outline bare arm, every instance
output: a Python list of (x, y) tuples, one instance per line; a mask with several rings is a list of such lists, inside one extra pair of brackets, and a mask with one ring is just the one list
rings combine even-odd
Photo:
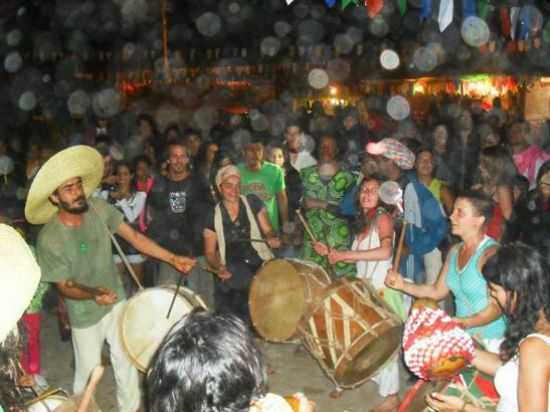
[(305, 209), (326, 209), (328, 204), (328, 202), (308, 197), (305, 197), (303, 201), (303, 205)]
[(269, 220), (266, 210), (264, 206), (257, 215), (258, 220), (260, 228), (266, 239), (270, 247), (275, 248), (280, 247), (280, 241), (277, 236), (273, 232), (271, 223)]
[(218, 241), (216, 232), (206, 228), (203, 231), (204, 247), (205, 257), (208, 264), (211, 268), (215, 269), (218, 276), (221, 280), (227, 279), (231, 277), (231, 273), (222, 265), (217, 249)]
[(499, 185), (496, 190), (496, 194), (497, 200), (505, 220), (510, 220), (513, 210), (513, 195), (512, 188), (507, 185)]
[(496, 374), (497, 369), (502, 366), (502, 362), (498, 355), (494, 353), (479, 349), (476, 349), (472, 361), (472, 365), (477, 369), (483, 372), (492, 376)]
[(114, 292), (106, 288), (82, 288), (76, 285), (70, 286), (71, 280), (66, 280), (55, 283), (60, 293), (66, 298), (74, 300), (94, 300), (99, 305), (105, 305), (115, 303), (119, 297)]
[(287, 194), (285, 188), (278, 193), (277, 194), (277, 201), (278, 203), (280, 216), (283, 224), (287, 223), (289, 219), (288, 206), (288, 199)]
[(531, 337), (524, 340), (521, 344), (519, 350), (519, 368), (518, 393), (519, 412), (547, 412), (549, 407), (548, 402), (548, 390), (550, 382), (550, 346), (537, 337)]
[(447, 286), (446, 281), (449, 266), (450, 252), (438, 276), (437, 281), (433, 284), (415, 284), (404, 280), (400, 273), (392, 268), (388, 272), (385, 282), (387, 286), (403, 292), (417, 298), (426, 298), (438, 301), (442, 300), (451, 292)]
[(142, 253), (170, 264), (180, 271), (185, 272), (190, 271), (196, 262), (190, 258), (176, 255), (173, 253), (162, 247), (152, 240), (138, 231), (134, 230), (132, 227), (125, 223), (122, 223), (118, 228), (117, 233), (139, 251)]
[(445, 210), (448, 216), (450, 216), (454, 207), (455, 197), (451, 190), (446, 185), (442, 185), (440, 195), (441, 193), (441, 200)]

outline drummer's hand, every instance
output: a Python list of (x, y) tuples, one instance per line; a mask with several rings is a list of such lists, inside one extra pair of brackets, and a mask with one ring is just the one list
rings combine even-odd
[(99, 295), (95, 295), (94, 297), (94, 301), (99, 305), (108, 305), (112, 304), (116, 302), (118, 298), (115, 292), (105, 288), (98, 288), (98, 290), (102, 293)]
[(279, 237), (269, 237), (267, 240), (267, 244), (272, 248), (276, 249), (281, 247), (281, 241)]
[(232, 277), (232, 273), (228, 271), (226, 267), (225, 266), (221, 266), (218, 271), (217, 274), (219, 278), (223, 281), (230, 279)]
[(179, 271), (185, 273), (183, 274), (188, 274), (196, 264), (196, 259), (184, 256), (174, 255), (170, 263)]
[(328, 256), (329, 264), (333, 264), (337, 263), (346, 259), (346, 251), (342, 251), (334, 249), (330, 249)]
[(321, 256), (327, 256), (329, 253), (329, 248), (324, 244), (320, 242), (317, 241), (313, 243), (313, 247), (316, 253)]
[(18, 380), (18, 384), (19, 386), (28, 387), (32, 387), (35, 385), (35, 381), (33, 375), (25, 373), (21, 375)]
[(456, 322), (458, 325), (464, 329), (466, 329), (469, 327), (468, 324), (468, 320), (467, 318), (463, 318), (453, 317), (452, 320)]
[(400, 273), (392, 268), (390, 268), (387, 272), (385, 280), (385, 285), (391, 288), (398, 290), (402, 290), (404, 286), (404, 280)]
[(425, 399), (429, 406), (438, 411), (444, 412), (459, 411), (465, 406), (465, 401), (457, 397), (453, 396), (444, 395), (440, 393), (435, 392), (427, 395)]

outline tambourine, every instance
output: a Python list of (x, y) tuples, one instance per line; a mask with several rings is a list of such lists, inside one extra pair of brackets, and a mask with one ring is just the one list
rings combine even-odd
[(405, 324), (403, 342), (404, 360), (409, 369), (420, 378), (424, 380), (448, 379), (456, 375), (471, 363), (474, 351), (474, 341), (465, 330), (443, 310), (424, 304), (414, 306)]

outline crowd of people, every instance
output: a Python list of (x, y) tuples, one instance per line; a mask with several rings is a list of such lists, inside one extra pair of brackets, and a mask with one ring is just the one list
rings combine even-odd
[[(28, 337), (22, 363), (26, 373), (40, 381), (40, 300), (50, 282), (56, 285), (64, 330), (70, 330), (75, 356), (74, 392), (81, 392), (93, 367), (100, 363), (102, 343), (107, 339), (116, 373), (118, 405), (121, 411), (135, 412), (140, 401), (137, 374), (121, 350), (116, 326), (124, 300), (137, 292), (136, 282), (151, 286), (177, 284), (183, 272), (185, 286), (200, 294), (211, 309), (229, 316), (218, 321), (253, 330), (247, 301), (252, 279), (262, 263), (274, 258), (299, 258), (322, 265), (333, 278), (350, 277), (370, 282), (399, 316), (405, 320), (412, 298), (429, 298), (440, 302), (452, 293), (453, 305), (445, 305), (459, 323), (493, 356), (478, 352), (474, 365), (506, 381), (496, 386), (515, 383), (519, 396), (506, 400), (500, 411), (542, 411), (547, 402), (542, 383), (530, 390), (527, 382), (550, 377), (549, 350), (548, 251), (541, 246), (550, 228), (550, 154), (542, 148), (547, 142), (541, 128), (501, 109), (497, 101), (490, 112), (463, 105), (456, 110), (434, 106), (424, 122), (395, 122), (377, 112), (364, 123), (356, 108), (349, 108), (329, 117), (318, 107), (289, 116), (281, 137), (250, 129), (245, 138), (235, 138), (235, 123), (241, 131), (249, 126), (247, 117), (224, 117), (207, 132), (170, 125), (160, 132), (152, 115), (137, 115), (136, 129), (125, 136), (114, 136), (104, 121), (82, 142), (67, 149), (29, 140), (26, 147), (0, 137), (0, 220), (20, 228), (35, 247), (43, 283), (23, 319)], [(176, 410), (189, 394), (170, 391), (162, 375), (174, 360), (162, 352), (150, 380), (169, 400), (152, 400), (151, 410)], [(399, 367), (396, 359), (375, 376), (383, 400), (376, 411), (395, 410), (399, 404)], [(475, 410), (476, 406), (436, 393), (428, 400), (436, 410)], [(245, 402), (265, 394), (262, 366), (247, 364), (255, 377)], [(195, 313), (175, 329), (165, 344), (170, 351), (182, 337), (186, 323), (213, 322)], [(382, 193), (383, 184), (396, 181), (401, 194), (391, 203)], [(404, 230), (404, 245), (399, 267), (393, 264), (399, 232)], [(515, 363), (515, 369), (504, 378), (498, 376), (498, 362)], [(304, 230), (296, 211), (301, 210), (309, 230)], [(205, 390), (190, 381), (190, 391)], [(197, 404), (196, 410), (211, 410)]]

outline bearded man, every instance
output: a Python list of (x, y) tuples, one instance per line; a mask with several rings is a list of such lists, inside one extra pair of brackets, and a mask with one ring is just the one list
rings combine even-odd
[(187, 272), (196, 264), (193, 259), (176, 255), (163, 248), (125, 223), (123, 215), (111, 205), (99, 198), (88, 198), (100, 183), (103, 173), (103, 161), (99, 152), (89, 146), (75, 146), (57, 153), (44, 164), (37, 174), (30, 189), (25, 208), (25, 216), (31, 224), (45, 224), (39, 234), (37, 242), (37, 254), (44, 280), (55, 284), (66, 301), (72, 329), (72, 340), (75, 358), (75, 370), (73, 388), (75, 394), (82, 391), (92, 370), (101, 363), (101, 351), (104, 341), (108, 340), (117, 388), (118, 410), (125, 412), (134, 412), (139, 408), (140, 398), (137, 371), (131, 364), (122, 347), (118, 324), (125, 307), (125, 294), (120, 277), (112, 257), (111, 234), (116, 233), (142, 253), (171, 264), (182, 272)]

